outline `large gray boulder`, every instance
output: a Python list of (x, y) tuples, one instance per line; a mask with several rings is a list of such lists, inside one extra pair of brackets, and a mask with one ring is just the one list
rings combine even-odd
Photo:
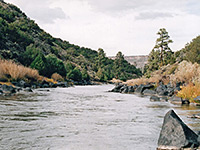
[(197, 148), (199, 145), (198, 139), (198, 135), (191, 130), (177, 115), (173, 110), (171, 110), (165, 115), (164, 120), (162, 127), (162, 128), (158, 142), (158, 150), (179, 150), (183, 148)]
[(135, 91), (136, 93), (143, 94), (143, 91), (147, 89), (151, 89), (154, 88), (154, 85), (148, 84), (149, 85), (144, 85), (142, 84), (138, 86)]
[(115, 86), (110, 92), (120, 92), (120, 89), (125, 85), (121, 84), (119, 84)]

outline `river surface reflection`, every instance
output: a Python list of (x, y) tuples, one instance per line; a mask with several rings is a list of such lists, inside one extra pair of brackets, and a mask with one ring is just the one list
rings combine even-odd
[(113, 88), (113, 85), (104, 85), (100, 86), (79, 86), (67, 88), (61, 88), (49, 89), (50, 91), (35, 90), (34, 93), (28, 94), (23, 94), (5, 98), (0, 98), (0, 150), (16, 150), (14, 149), (31, 150), (155, 150), (157, 146), (157, 142), (165, 113), (171, 109), (175, 110), (189, 127), (196, 131), (200, 131), (200, 124), (198, 119), (187, 118), (188, 115), (200, 113), (199, 107), (193, 106), (184, 106), (174, 105), (167, 102), (150, 102), (149, 97), (141, 97), (130, 94), (111, 93), (107, 91)]

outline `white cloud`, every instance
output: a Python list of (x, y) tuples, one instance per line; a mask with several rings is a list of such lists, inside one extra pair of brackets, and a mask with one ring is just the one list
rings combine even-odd
[(140, 13), (137, 17), (136, 15), (136, 19), (141, 20), (151, 19), (166, 18), (173, 17), (174, 15), (169, 13), (159, 12), (155, 12), (151, 11), (153, 12), (144, 12)]
[[(166, 28), (174, 42), (171, 46), (173, 50), (180, 50), (186, 43), (190, 41), (200, 33), (200, 20), (199, 9), (195, 9), (200, 5), (200, 0), (164, 0), (160, 1), (154, 0), (98, 0), (46, 0), (40, 1), (20, 0), (8, 0), (11, 2), (17, 3), (19, 7), (23, 9), (31, 18), (35, 19), (43, 29), (57, 37), (64, 39), (74, 44), (94, 49), (103, 48), (108, 55), (115, 55), (119, 50), (126, 55), (130, 55), (149, 54), (155, 43), (157, 36), (156, 34), (159, 28)], [(27, 1), (30, 1), (29, 7), (27, 7)], [(44, 14), (41, 17), (40, 14)], [(42, 19), (45, 22), (41, 22)]]
[(20, 0), (8, 0), (6, 1), (11, 2), (17, 5), (30, 17), (34, 19), (35, 19), (41, 23), (55, 23), (53, 22), (57, 19), (65, 19), (67, 18), (65, 14), (61, 8), (59, 7), (53, 7), (51, 6), (52, 2), (52, 0), (38, 0), (30, 1), (32, 0), (27, 1), (23, 0), (19, 1)]

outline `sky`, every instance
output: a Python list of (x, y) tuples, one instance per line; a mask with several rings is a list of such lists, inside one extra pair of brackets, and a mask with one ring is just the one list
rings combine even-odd
[(3, 0), (6, 2), (11, 3), (16, 5), (32, 19), (43, 29), (55, 37), (60, 38), (69, 42), (80, 46), (95, 49), (102, 48), (108, 56), (115, 56), (118, 51), (121, 51), (125, 56), (138, 55), (148, 55), (155, 45), (156, 40), (158, 37), (156, 33), (158, 32), (160, 28), (166, 28), (171, 38), (174, 42), (169, 45), (174, 52), (181, 49), (189, 42), (200, 34), (200, 0), (124, 0)]

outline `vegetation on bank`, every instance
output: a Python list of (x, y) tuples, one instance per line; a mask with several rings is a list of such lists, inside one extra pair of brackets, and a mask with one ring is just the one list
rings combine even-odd
[(40, 82), (45, 81), (51, 83), (57, 83), (57, 81), (63, 81), (62, 77), (58, 74), (57, 73), (53, 74), (51, 79), (43, 76), (39, 75), (38, 70), (29, 68), (22, 65), (16, 63), (12, 60), (4, 60), (0, 59), (0, 84), (12, 85), (11, 84), (11, 82), (18, 81), (22, 80), (28, 82), (28, 83), (33, 82)]
[(0, 58), (0, 81), (6, 81), (4, 82), (11, 81), (16, 81), (21, 79), (26, 80), (32, 80), (37, 81), (40, 77), (40, 76), (37, 70), (26, 67), (23, 66), (15, 63), (11, 60), (1, 60)]
[(148, 62), (145, 67), (145, 70), (143, 78), (128, 80), (125, 84), (132, 85), (136, 85), (152, 83), (156, 83), (157, 85), (160, 83), (166, 84), (164, 85), (170, 84), (175, 86), (178, 83), (182, 85), (180, 91), (178, 91), (176, 95), (184, 99), (189, 99), (191, 103), (192, 102), (198, 103), (193, 99), (200, 95), (199, 84), (200, 86), (200, 35), (195, 38), (189, 43), (187, 43), (185, 47), (179, 51), (175, 52), (171, 51), (171, 49), (167, 45), (173, 41), (169, 40), (170, 37), (166, 29), (160, 29), (158, 33), (159, 37), (156, 41), (156, 45), (152, 51), (150, 52)]
[(38, 70), (39, 74), (45, 76), (49, 78), (55, 73), (59, 74), (63, 79), (67, 78), (76, 81), (87, 81), (91, 80), (106, 81), (110, 80), (114, 77), (123, 80), (140, 77), (142, 72), (134, 66), (127, 62), (124, 58), (122, 53), (120, 52), (116, 55), (116, 59), (114, 60), (108, 58), (102, 48), (97, 51), (87, 48), (78, 46), (62, 40), (58, 38), (54, 38), (43, 30), (32, 20), (25, 15), (20, 9), (13, 5), (0, 1), (0, 54), (0, 58), (8, 60), (9, 59), (13, 60), (27, 67)]

